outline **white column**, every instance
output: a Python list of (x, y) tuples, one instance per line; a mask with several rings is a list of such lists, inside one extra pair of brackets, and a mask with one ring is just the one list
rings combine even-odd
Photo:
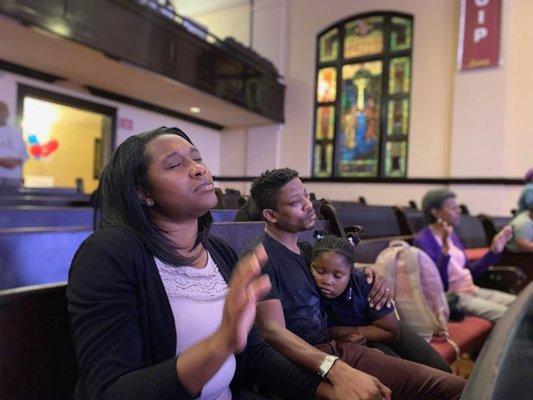
[(281, 125), (269, 125), (265, 126), (249, 128), (247, 134), (246, 175), (251, 176), (255, 176), (266, 170), (279, 167), (280, 143), (280, 138), (282, 127)]
[[(285, 57), (287, 13), (287, 0), (255, 0), (253, 11), (253, 33), (252, 48), (264, 57), (274, 63), (282, 76), (285, 70)], [(284, 125), (274, 124), (272, 125), (248, 128), (247, 137), (246, 175), (253, 176), (259, 174), (265, 170), (279, 167), (281, 137)]]
[(220, 159), (220, 175), (225, 176), (231, 176), (240, 177), (245, 175), (247, 159), (246, 161), (247, 147), (246, 139), (247, 137), (247, 130), (244, 128), (228, 129), (230, 128), (222, 130), (221, 135), (220, 150), (221, 154)]
[(278, 69), (281, 75), (284, 75), (285, 69), (285, 56), (287, 32), (287, 0), (254, 0), (253, 13), (253, 37), (251, 47), (260, 54), (272, 62)]

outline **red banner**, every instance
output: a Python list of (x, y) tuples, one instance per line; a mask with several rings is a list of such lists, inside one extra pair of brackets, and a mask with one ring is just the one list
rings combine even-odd
[(497, 66), (500, 64), (500, 29), (501, 7), (501, 0), (462, 0), (461, 7), (461, 19), (459, 44), (458, 53), (458, 64), (459, 70), (467, 70)]

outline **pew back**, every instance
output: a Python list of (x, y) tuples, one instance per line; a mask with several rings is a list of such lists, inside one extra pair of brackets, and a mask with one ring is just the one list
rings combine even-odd
[[(248, 222), (224, 222), (212, 224), (211, 233), (221, 238), (227, 243), (239, 254), (245, 249), (249, 242), (261, 234), (264, 230), (265, 225), (264, 222), (252, 221)], [(329, 221), (323, 220), (318, 220), (315, 225), (311, 230), (300, 233), (299, 239), (314, 243), (315, 239), (313, 237), (314, 231), (324, 231), (331, 234), (331, 230)]]
[(77, 375), (77, 370), (74, 352), (70, 336), (65, 292), (66, 286), (63, 282), (59, 284), (44, 285), (0, 291), (0, 327), (2, 327), (0, 345), (0, 399), (23, 399), (28, 400), (39, 399), (67, 399), (71, 398)]
[(92, 232), (89, 227), (63, 227), (59, 228), (28, 228), (0, 229), (0, 290), (17, 287), (63, 281), (67, 280), (69, 267), (74, 254), (81, 243)]
[(360, 235), (364, 239), (399, 236), (403, 234), (395, 212), (394, 207), (382, 206), (372, 206), (358, 205), (350, 206), (344, 205), (338, 208), (335, 207), (331, 204), (325, 204), (322, 208), (322, 214), (333, 224), (338, 225), (333, 227), (334, 232), (338, 231), (339, 233), (356, 225), (363, 226), (364, 232)]
[(409, 234), (413, 235), (417, 232), (422, 229), (426, 226), (426, 222), (422, 210), (415, 209), (408, 207), (404, 207), (406, 208), (397, 209), (397, 215), (403, 225), (402, 234)]
[(455, 229), (455, 231), (460, 238), (462, 242), (466, 249), (475, 248), (484, 248), (488, 246), (488, 242), (484, 227), (482, 222), (480, 218), (476, 216), (467, 215), (463, 214), (461, 217), (461, 220), (459, 224)]
[(35, 227), (72, 226), (92, 226), (94, 210), (89, 207), (65, 207), (43, 206), (0, 206), (0, 228)]
[[(92, 232), (90, 227), (48, 227), (44, 228), (18, 228), (0, 229), (0, 290), (18, 287), (64, 281), (68, 280), (68, 272), (73, 257), (79, 246)], [(247, 244), (264, 230), (264, 222), (217, 222), (212, 225), (211, 233), (223, 239), (239, 253), (244, 249)], [(314, 243), (313, 233), (316, 229), (331, 232), (329, 221), (319, 220), (313, 229), (300, 235), (300, 239)]]
[(482, 214), (478, 217), (481, 219), (483, 227), (484, 227), (488, 242), (492, 241), (493, 237), (506, 225), (512, 220), (512, 216), (490, 216)]
[(237, 215), (238, 209), (215, 209), (211, 211), (212, 218), (214, 223), (221, 222), (229, 222), (233, 221), (236, 215)]
[(533, 317), (533, 284), (529, 284), (521, 293), (515, 302), (501, 319), (497, 323), (492, 333), (479, 356), (467, 386), (461, 396), (461, 400), (488, 399), (504, 399), (523, 400), (530, 399), (533, 392), (533, 381), (531, 377), (531, 367), (533, 363)]

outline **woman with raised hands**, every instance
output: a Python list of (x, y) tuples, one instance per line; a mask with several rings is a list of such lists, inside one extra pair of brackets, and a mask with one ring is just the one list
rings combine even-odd
[(212, 219), (209, 210), (217, 204), (211, 174), (189, 137), (177, 128), (159, 128), (129, 138), (118, 147), (102, 174), (97, 195), (97, 225), (94, 233), (83, 242), (75, 255), (70, 269), (67, 296), (79, 372), (75, 393), (75, 399), (201, 399), (218, 400), (256, 396), (243, 390), (243, 382), (254, 383), (286, 398), (314, 398), (320, 378), (295, 366), (259, 338), (253, 326), (257, 302), (271, 289), (267, 276), (261, 276), (261, 266), (267, 261), (264, 249), (259, 247), (238, 262), (235, 252), (221, 240), (209, 234)]

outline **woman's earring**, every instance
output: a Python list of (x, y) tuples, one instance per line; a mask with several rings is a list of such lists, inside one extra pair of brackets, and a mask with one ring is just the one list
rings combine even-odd
[(151, 207), (155, 204), (154, 203), (153, 200), (149, 199), (148, 198), (145, 202), (146, 206)]

